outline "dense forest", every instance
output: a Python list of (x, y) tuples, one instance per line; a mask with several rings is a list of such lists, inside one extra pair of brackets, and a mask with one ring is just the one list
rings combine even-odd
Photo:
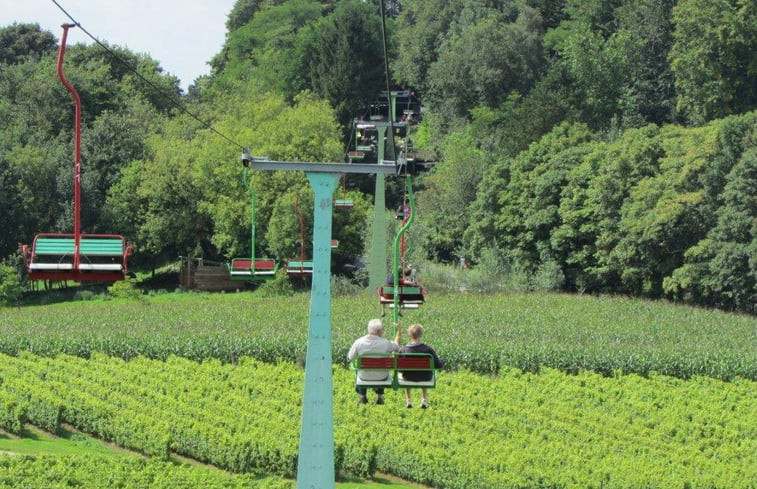
[[(392, 88), (412, 88), (423, 101), (423, 119), (413, 132), (414, 143), (436, 164), (417, 178), (418, 221), (411, 233), (413, 262), (455, 263), (463, 255), (471, 265), (528, 276), (528, 287), (590, 293), (616, 293), (665, 299), (755, 313), (757, 293), (757, 3), (746, 0), (386, 0), (389, 63)], [(241, 180), (240, 145), (275, 160), (344, 161), (352, 120), (386, 87), (379, 6), (374, 0), (238, 0), (228, 17), (225, 45), (210, 62), (212, 73), (196, 80), (184, 94), (177, 79), (163, 72), (158, 60), (109, 45), (69, 46), (65, 72), (83, 99), (82, 229), (87, 233), (119, 232), (135, 246), (132, 267), (149, 269), (187, 255), (219, 259), (249, 254), (249, 201)], [(73, 103), (54, 73), (59, 35), (26, 23), (0, 27), (0, 258), (20, 272), (18, 242), (29, 243), (37, 232), (71, 232), (72, 222)], [(294, 202), (313, 198), (303, 174), (252, 172), (258, 202), (256, 236), (259, 251), (279, 259), (297, 255), (300, 235)], [(364, 255), (373, 187), (365, 177), (349, 181), (348, 192), (357, 204), (352, 212), (335, 214), (335, 272)], [(388, 208), (395, 208), (399, 184), (389, 187)]]

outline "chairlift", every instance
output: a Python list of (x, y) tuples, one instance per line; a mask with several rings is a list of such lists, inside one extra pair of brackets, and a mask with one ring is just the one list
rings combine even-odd
[(124, 279), (127, 273), (127, 260), (133, 249), (120, 234), (85, 234), (81, 230), (81, 100), (78, 93), (65, 76), (63, 68), (68, 30), (76, 24), (64, 24), (57, 62), (57, 73), (61, 82), (74, 99), (75, 113), (73, 228), (73, 233), (38, 233), (34, 238), (31, 246), (21, 244), (20, 249), (23, 256), (28, 278), (32, 280), (43, 280), (89, 282), (112, 282)]
[(274, 278), (278, 269), (279, 265), (274, 259), (268, 258), (255, 258), (255, 216), (256, 198), (254, 190), (248, 179), (249, 167), (251, 160), (246, 151), (242, 156), (243, 170), (243, 184), (250, 194), (251, 210), (250, 225), (251, 229), (250, 246), (251, 253), (249, 258), (232, 258), (231, 262), (227, 264), (229, 271), (229, 279), (236, 280), (251, 282), (264, 281)]
[[(437, 367), (434, 362), (433, 355), (426, 353), (387, 353), (383, 354), (373, 353), (366, 353), (357, 356), (351, 363), (350, 367), (355, 373), (355, 383), (357, 387), (368, 388), (388, 388), (395, 389), (422, 388), (426, 389), (435, 388), (437, 377)], [(385, 372), (386, 376), (379, 380), (370, 380), (361, 378), (361, 372)], [(420, 380), (410, 380), (415, 376), (409, 373), (425, 373)]]
[(286, 269), (289, 276), (300, 277), (311, 277), (313, 273), (313, 260), (305, 258), (305, 252), (304, 219), (299, 204), (299, 194), (295, 194), (295, 212), (299, 220), (300, 226), (300, 256), (299, 260), (288, 260)]
[(406, 172), (405, 191), (403, 202), (397, 216), (402, 222), (394, 241), (394, 271), (392, 276), (393, 284), (385, 284), (377, 288), (377, 292), (382, 309), (387, 306), (394, 309), (396, 323), (401, 309), (416, 309), (425, 303), (426, 289), (414, 279), (410, 281), (404, 278), (405, 272), (405, 256), (407, 245), (406, 233), (415, 218), (415, 208), (412, 187), (412, 177)]
[(334, 207), (338, 209), (348, 209), (354, 207), (354, 200), (347, 198), (347, 191), (346, 174), (342, 174), (342, 198), (334, 200)]

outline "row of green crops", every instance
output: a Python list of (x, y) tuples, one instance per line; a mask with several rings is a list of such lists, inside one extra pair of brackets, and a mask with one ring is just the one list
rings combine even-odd
[[(537, 374), (504, 367), (496, 378), (463, 371), (442, 374), (428, 410), (404, 408), (404, 393), (389, 391), (386, 406), (356, 405), (352, 372), (337, 366), (334, 370), (334, 420), (337, 470), (366, 477), (378, 470), (442, 489), (497, 489), (530, 487), (597, 488), (665, 488), (669, 487), (752, 488), (757, 475), (757, 383), (739, 378), (726, 382), (702, 376), (686, 380), (653, 374), (648, 378), (635, 375), (604, 376), (586, 371), (572, 376), (547, 367)], [(269, 364), (243, 357), (236, 365), (213, 360), (198, 363), (174, 356), (163, 362), (140, 357), (129, 361), (97, 354), (88, 360), (72, 356), (43, 357), (24, 353), (16, 357), (0, 355), (0, 418), (45, 425), (64, 422), (163, 460), (171, 451), (236, 472), (256, 470), (292, 477), (296, 468), (303, 371), (292, 363)]]
[[(436, 347), (451, 369), (467, 369), (480, 373), (495, 373), (508, 365), (536, 373), (543, 365), (569, 372), (592, 370), (609, 376), (616, 370), (644, 375), (654, 372), (681, 378), (702, 375), (723, 379), (742, 377), (757, 380), (757, 321), (755, 317), (622, 298), (535, 294), (531, 295), (431, 296), (421, 310), (406, 312), (404, 322), (419, 322), (426, 326), (426, 341)], [(25, 350), (45, 355), (64, 353), (86, 357), (95, 351), (127, 359), (140, 355), (162, 359), (174, 354), (197, 360), (215, 358), (232, 363), (242, 356), (251, 356), (266, 361), (303, 361), (306, 347), (309, 293), (287, 298), (265, 298), (249, 293), (217, 295), (201, 294), (177, 294), (153, 297), (140, 301), (83, 302), (16, 309), (0, 309), (0, 352), (12, 354)], [(333, 361), (343, 364), (351, 341), (364, 333), (366, 321), (380, 312), (374, 296), (338, 297), (332, 300)]]
[(196, 467), (176, 465), (172, 463), (153, 460), (148, 461), (137, 457), (122, 458), (83, 456), (0, 456), (0, 489), (66, 489), (74, 487), (83, 487), (89, 489), (167, 489), (190, 488), (215, 489), (291, 489), (294, 484), (277, 478), (259, 478), (252, 475), (235, 475)]

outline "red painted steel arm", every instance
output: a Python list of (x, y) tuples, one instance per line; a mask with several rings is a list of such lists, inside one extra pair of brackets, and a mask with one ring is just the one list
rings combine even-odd
[(69, 28), (75, 27), (75, 24), (62, 24), (63, 32), (57, 62), (57, 73), (62, 83), (74, 99), (75, 107), (75, 130), (74, 153), (74, 227), (74, 270), (78, 270), (79, 266), (79, 258), (81, 228), (80, 216), (81, 196), (81, 100), (78, 93), (68, 80), (67, 80), (63, 71), (63, 65), (65, 53), (67, 36)]

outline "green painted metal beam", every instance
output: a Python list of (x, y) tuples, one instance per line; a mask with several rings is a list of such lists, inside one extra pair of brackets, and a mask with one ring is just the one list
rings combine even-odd
[(415, 208), (411, 174), (406, 174), (406, 185), (409, 208), (409, 215), (404, 224), (395, 236), (393, 248), (393, 274), (394, 274), (393, 317), (395, 325), (399, 323), (399, 317), (400, 309), (399, 305), (400, 287), (400, 278), (403, 272), (400, 268), (400, 252), (402, 237), (414, 220), (415, 216)]
[(335, 482), (333, 415), (333, 392), (331, 338), (330, 271), (331, 262), (332, 198), (339, 178), (338, 174), (308, 172), (307, 176), (314, 190), (313, 269), (305, 375), (305, 382), (297, 474), (297, 489), (334, 489)]
[[(385, 186), (385, 174), (377, 174), (376, 177), (374, 197), (374, 208), (373, 231), (371, 245), (371, 251), (369, 271), (369, 290), (375, 290), (379, 287), (384, 284), (387, 274), (387, 240), (386, 217)], [(377, 125), (378, 139), (381, 143), (385, 141), (388, 125)], [(385, 154), (385, 144), (378, 144), (378, 160), (383, 161)]]

